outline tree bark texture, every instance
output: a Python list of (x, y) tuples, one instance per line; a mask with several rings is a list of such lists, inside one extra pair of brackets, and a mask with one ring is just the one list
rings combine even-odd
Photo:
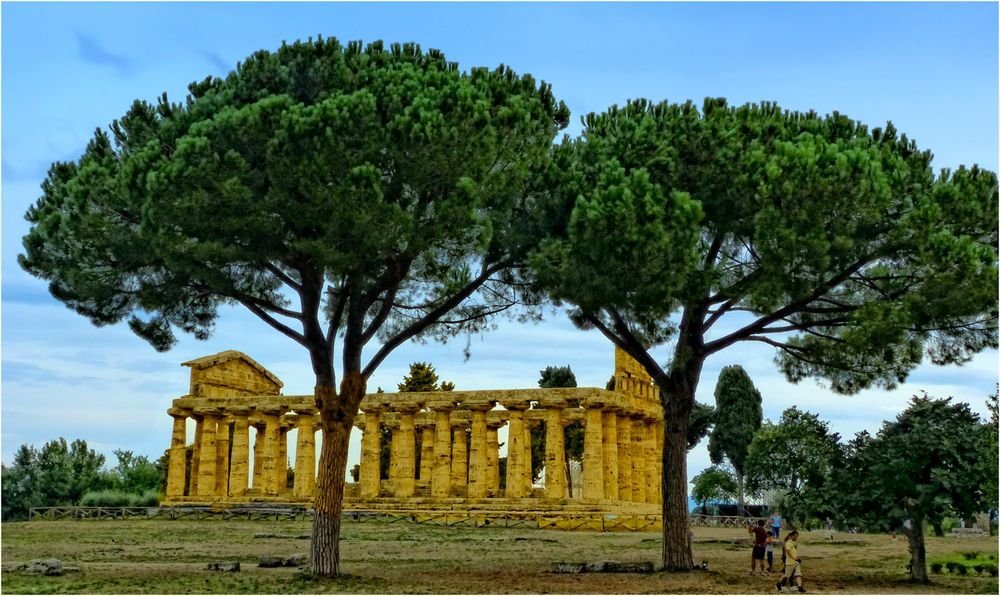
[(346, 373), (342, 382), (339, 397), (334, 387), (316, 386), (316, 399), (320, 408), (323, 436), (314, 512), (310, 558), (311, 571), (318, 576), (335, 576), (341, 573), (339, 544), (349, 440), (356, 407), (365, 391), (365, 383), (360, 373)]
[(693, 558), (691, 550), (689, 516), (687, 505), (687, 477), (686, 468), (687, 446), (687, 428), (689, 419), (690, 407), (684, 408), (672, 399), (665, 411), (662, 456), (662, 503), (663, 537), (662, 566), (665, 571), (684, 571), (693, 569)]
[(738, 501), (738, 508), (737, 515), (742, 516), (746, 515), (744, 489), (744, 484), (745, 480), (743, 472), (737, 468), (735, 471), (737, 479)]
[(923, 517), (915, 516), (911, 518), (911, 528), (903, 528), (903, 533), (907, 536), (909, 551), (911, 556), (910, 563), (910, 577), (911, 581), (925, 583), (929, 582), (927, 571), (925, 540), (923, 529)]

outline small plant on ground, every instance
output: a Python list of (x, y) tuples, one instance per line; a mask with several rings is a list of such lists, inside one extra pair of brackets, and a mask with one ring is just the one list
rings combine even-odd
[(963, 557), (967, 560), (972, 560), (976, 559), (979, 555), (979, 552), (970, 551), (968, 552), (963, 553)]
[(977, 574), (977, 575), (981, 575), (985, 568), (986, 567), (982, 564), (977, 564), (973, 565), (973, 568)]
[(959, 564), (953, 561), (948, 561), (945, 565), (949, 573), (954, 573), (956, 569)]
[(968, 567), (964, 565), (960, 564), (957, 565), (957, 570), (959, 575), (963, 576), (967, 575), (968, 571)]
[(936, 562), (938, 563), (933, 563), (930, 565), (932, 573), (938, 574), (941, 573), (943, 567), (942, 563)]

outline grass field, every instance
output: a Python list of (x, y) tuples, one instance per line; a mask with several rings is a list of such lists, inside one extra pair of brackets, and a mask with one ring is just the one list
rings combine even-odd
[[(136, 520), (132, 521), (44, 521), (2, 524), (2, 593), (155, 593), (159, 594), (238, 593), (635, 593), (775, 593), (776, 574), (748, 577), (749, 559), (748, 535), (742, 530), (695, 528), (695, 560), (708, 560), (708, 572), (637, 574), (617, 573), (557, 574), (550, 571), (553, 561), (657, 561), (661, 552), (659, 533), (577, 533), (526, 529), (437, 527), (404, 523), (393, 524), (345, 522), (342, 546), (343, 578), (319, 581), (293, 568), (257, 568), (258, 556), (308, 553), (309, 522)], [(835, 535), (832, 543), (818, 533), (804, 533), (799, 543), (807, 589), (816, 593), (998, 593), (998, 579), (987, 574), (933, 574), (930, 586), (908, 583), (906, 540), (879, 535)], [(929, 538), (928, 557), (930, 561), (958, 559), (973, 551), (986, 560), (998, 555), (996, 538)], [(15, 571), (18, 565), (34, 558), (58, 558), (81, 571), (58, 577), (31, 576)], [(206, 571), (210, 561), (240, 561), (243, 570), (238, 573)], [(254, 538), (258, 533), (280, 536)]]

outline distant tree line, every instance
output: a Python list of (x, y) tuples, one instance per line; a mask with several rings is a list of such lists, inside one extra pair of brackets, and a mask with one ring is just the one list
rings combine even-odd
[(155, 461), (127, 450), (115, 450), (116, 466), (105, 468), (106, 458), (88, 447), (86, 441), (76, 440), (69, 443), (62, 437), (47, 443), (39, 449), (26, 444), (21, 445), (15, 453), (12, 464), (2, 466), (2, 520), (7, 521), (27, 519), (29, 508), (55, 506), (155, 506), (165, 485), (165, 457)]

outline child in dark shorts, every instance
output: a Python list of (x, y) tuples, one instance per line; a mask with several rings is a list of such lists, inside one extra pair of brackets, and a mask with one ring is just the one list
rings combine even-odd
[(764, 561), (765, 559), (765, 551), (767, 543), (768, 533), (764, 527), (765, 523), (762, 519), (757, 521), (756, 528), (752, 524), (748, 528), (748, 532), (754, 535), (750, 573), (750, 576), (754, 574), (755, 567), (759, 564), (761, 576), (765, 573)]

